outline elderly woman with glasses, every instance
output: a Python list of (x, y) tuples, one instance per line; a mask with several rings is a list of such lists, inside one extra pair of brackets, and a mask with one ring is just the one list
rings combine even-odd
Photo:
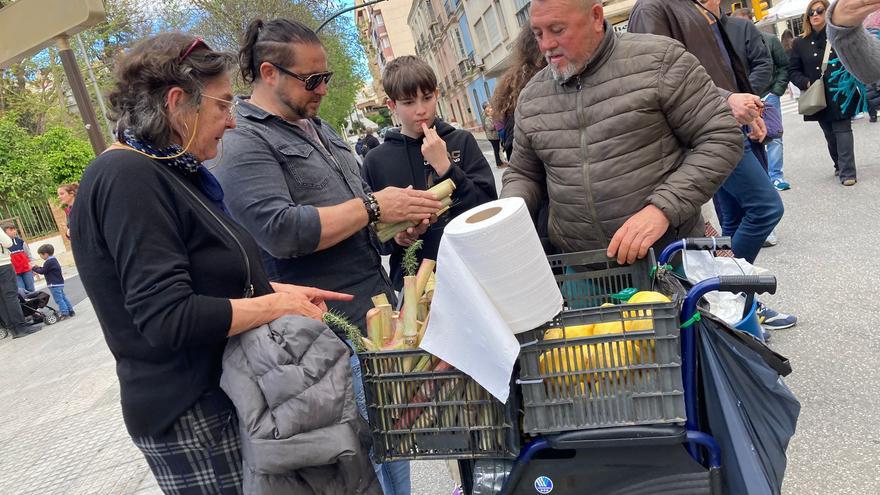
[[(854, 149), (854, 140), (851, 123), (857, 106), (854, 102), (844, 106), (845, 99), (835, 99), (830, 89), (829, 76), (841, 67), (835, 51), (828, 41), (826, 27), (827, 23), (826, 18), (829, 5), (828, 0), (815, 0), (809, 4), (804, 15), (804, 30), (800, 38), (795, 39), (790, 56), (789, 74), (791, 82), (804, 92), (821, 77), (824, 82), (826, 108), (812, 115), (804, 115), (804, 121), (818, 121), (825, 137), (828, 149), (834, 164), (834, 174), (843, 186), (853, 186), (857, 183)], [(823, 61), (833, 61), (824, 68)]]
[(348, 299), (347, 295), (270, 282), (262, 267), (259, 249), (249, 234), (229, 217), (224, 206), (222, 188), (202, 163), (216, 156), (224, 131), (235, 127), (230, 72), (235, 62), (230, 55), (210, 49), (200, 38), (180, 33), (166, 33), (141, 41), (119, 60), (111, 101), (118, 141), (90, 164), (83, 177), (71, 215), (73, 247), (81, 277), (116, 362), (124, 422), (135, 444), (142, 450), (162, 490), (168, 493), (241, 493), (242, 467), (238, 422), (232, 402), (220, 388), (221, 361), (228, 338), (290, 313), (319, 319), (326, 310), (325, 300)]

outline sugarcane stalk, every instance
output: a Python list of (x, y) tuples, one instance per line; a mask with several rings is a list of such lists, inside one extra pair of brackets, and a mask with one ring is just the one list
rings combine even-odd
[(436, 266), (436, 261), (431, 259), (426, 258), (423, 259), (416, 275), (416, 294), (417, 298), (421, 298), (424, 294), (431, 274), (433, 273)]
[(367, 338), (375, 343), (384, 344), (382, 340), (381, 314), (381, 310), (375, 307), (368, 310), (366, 316)]
[(382, 305), (390, 304), (390, 303), (386, 294), (385, 293), (381, 293), (376, 295), (371, 298), (374, 305), (374, 307), (378, 307)]
[(391, 304), (383, 304), (376, 307), (378, 313), (376, 325), (379, 332), (379, 339), (373, 341), (382, 348), (389, 343), (394, 337), (394, 327), (393, 310)]
[(428, 301), (430, 306), (433, 296), (436, 284), (436, 275), (432, 272), (429, 276), (428, 281), (426, 285), (424, 294)]
[[(387, 242), (393, 238), (397, 234), (417, 225), (418, 225), (418, 222), (406, 221), (402, 221), (397, 223), (391, 224), (379, 223), (376, 227), (376, 232), (378, 237), (381, 242)], [(447, 212), (452, 204), (452, 197), (445, 197), (438, 200), (441, 202), (441, 208), (437, 213), (438, 216)]]
[[(414, 349), (418, 347), (418, 337), (419, 331), (417, 319), (418, 305), (418, 297), (416, 294), (416, 277), (412, 276), (405, 276), (403, 288), (403, 304), (400, 317), (403, 327), (403, 342), (406, 347), (410, 349)], [(410, 371), (415, 363), (413, 358), (406, 358), (404, 361), (404, 367), (406, 371)]]

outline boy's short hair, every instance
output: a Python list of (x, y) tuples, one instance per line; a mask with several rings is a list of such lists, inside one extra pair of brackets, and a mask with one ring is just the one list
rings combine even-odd
[(4, 231), (8, 229), (16, 229), (16, 227), (14, 223), (10, 222), (5, 222), (1, 224), (0, 225), (0, 229), (1, 227)]
[(412, 55), (407, 55), (393, 59), (385, 68), (382, 75), (382, 82), (384, 91), (390, 99), (395, 101), (416, 96), (420, 92), (427, 93), (434, 92), (437, 88), (437, 79), (435, 74), (428, 63)]
[(38, 254), (46, 254), (50, 256), (54, 255), (54, 246), (50, 244), (43, 244), (37, 250)]

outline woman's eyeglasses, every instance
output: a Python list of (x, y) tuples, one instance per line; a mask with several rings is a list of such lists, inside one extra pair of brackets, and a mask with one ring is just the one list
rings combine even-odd
[(223, 103), (224, 108), (228, 107), (229, 118), (235, 120), (235, 111), (238, 104), (238, 100), (232, 101), (212, 96), (206, 94), (202, 94), (201, 97), (210, 99)]
[(328, 84), (329, 84), (334, 73), (332, 71), (315, 73), (305, 76), (297, 74), (288, 70), (272, 62), (268, 62), (281, 72), (289, 76), (299, 80), (305, 83), (305, 89), (308, 91), (314, 91), (322, 82)]
[(808, 17), (811, 17), (815, 15), (821, 15), (825, 13), (825, 9), (822, 7), (821, 7), (814, 9), (810, 9), (808, 12)]

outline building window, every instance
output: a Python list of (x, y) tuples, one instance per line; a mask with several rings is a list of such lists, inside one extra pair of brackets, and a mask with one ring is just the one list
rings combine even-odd
[(489, 45), (487, 36), (485, 30), (484, 24), (482, 18), (475, 23), (474, 27), (479, 45), (484, 51), (484, 53), (488, 53), (492, 49)]
[(501, 42), (501, 35), (496, 15), (495, 15), (493, 6), (490, 6), (483, 15), (482, 19), (485, 21), (487, 33), (491, 48), (493, 48)]
[(387, 49), (391, 47), (389, 39), (387, 37), (383, 36), (381, 39), (381, 45), (383, 49)]
[(466, 55), (466, 51), (464, 45), (462, 36), (460, 31), (458, 27), (453, 29), (454, 37), (454, 44), (457, 54), (460, 58), (464, 58)]
[(377, 13), (375, 17), (375, 21), (377, 26), (382, 27), (380, 26), (384, 26), (384, 21), (383, 17), (381, 13)]
[(503, 39), (507, 39), (509, 35), (504, 17), (504, 12), (500, 0), (495, 0), (494, 10), (497, 17), (498, 24), (499, 24), (502, 36)]
[(531, 0), (514, 0), (515, 10), (516, 14), (516, 18), (519, 26), (521, 27), (529, 22), (529, 9)]

